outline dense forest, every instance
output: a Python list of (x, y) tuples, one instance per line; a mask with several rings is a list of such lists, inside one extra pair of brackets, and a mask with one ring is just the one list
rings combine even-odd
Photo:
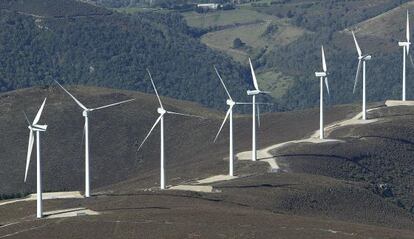
[[(148, 83), (145, 68), (150, 69), (161, 94), (180, 99), (195, 101), (207, 106), (221, 108), (225, 107), (224, 100), (220, 95), (224, 95), (221, 85), (214, 72), (213, 65), (217, 65), (234, 97), (243, 100), (247, 98), (245, 92), (250, 81), (247, 67), (242, 67), (229, 58), (210, 49), (191, 36), (191, 29), (188, 28), (180, 15), (173, 13), (144, 13), (132, 15), (126, 15), (114, 13), (96, 16), (96, 7), (91, 7), (93, 16), (87, 16), (86, 9), (81, 8), (83, 17), (76, 17), (76, 13), (69, 17), (34, 17), (18, 13), (16, 9), (5, 9), (4, 4), (0, 16), (1, 27), (0, 34), (0, 91), (7, 91), (37, 85), (46, 85), (57, 79), (66, 84), (82, 84), (152, 92), (152, 86)], [(53, 16), (61, 15), (49, 8), (44, 15)], [(36, 9), (36, 15), (43, 11)]]

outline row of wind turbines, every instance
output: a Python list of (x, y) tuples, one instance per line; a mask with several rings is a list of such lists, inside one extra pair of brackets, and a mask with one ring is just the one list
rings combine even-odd
[[(372, 56), (369, 54), (363, 54), (356, 37), (354, 32), (352, 30), (352, 34), (358, 56), (358, 63), (357, 70), (354, 83), (353, 92), (354, 94), (357, 86), (361, 68), (362, 63), (362, 120), (367, 120), (366, 97), (366, 65), (367, 61), (371, 60)], [(324, 129), (323, 111), (324, 109), (323, 102), (324, 91), (323, 82), (325, 82), (326, 87), (328, 94), (330, 94), (329, 90), (327, 65), (326, 63), (325, 54), (323, 46), (321, 47), (322, 63), (323, 72), (315, 72), (315, 76), (320, 78), (320, 139), (324, 139)], [(412, 63), (413, 61), (409, 53), (410, 45), (411, 45), (410, 38), (410, 32), (409, 13), (407, 9), (406, 22), (406, 40), (398, 43), (399, 46), (403, 48), (403, 66), (402, 89), (402, 101), (406, 101), (406, 57), (409, 56)]]
[[(260, 114), (259, 105), (268, 103), (256, 102), (256, 96), (263, 94), (269, 94), (269, 92), (260, 90), (258, 84), (253, 65), (249, 57), (249, 64), (253, 82), (254, 90), (247, 90), (247, 95), (252, 97), (252, 102), (240, 102), (234, 101), (219, 72), (214, 65), (214, 69), (228, 97), (227, 101), (228, 109), (221, 125), (214, 139), (215, 143), (228, 119), (229, 123), (229, 176), (234, 176), (234, 160), (233, 117), (233, 108), (237, 105), (252, 105), (252, 140), (251, 161), (257, 161), (256, 126), (260, 124)], [(43, 218), (42, 201), (42, 182), (40, 137), (40, 133), (47, 131), (47, 125), (38, 124), (46, 102), (45, 98), (32, 123), (24, 112), (24, 114), (30, 130), (24, 181), (26, 182), (34, 143), (36, 140), (36, 151), (37, 159), (36, 163), (37, 185), (37, 218)], [(204, 118), (200, 116), (165, 110), (155, 84), (149, 70), (147, 69), (148, 74), (153, 88), (158, 100), (159, 106), (157, 109), (159, 116), (139, 146), (138, 151), (142, 148), (149, 137), (157, 125), (160, 124), (160, 189), (166, 189), (164, 162), (165, 162), (164, 145), (164, 117), (169, 114), (187, 117)], [(103, 109), (131, 102), (136, 99), (131, 99), (95, 108), (88, 108), (83, 104), (65, 88), (59, 82), (55, 81), (62, 90), (69, 95), (82, 110), (82, 115), (85, 121), (84, 127), (85, 145), (85, 192), (84, 196), (87, 198), (91, 196), (90, 181), (90, 152), (89, 147), (90, 143), (89, 132), (89, 114), (94, 111)], [(355, 92), (359, 77), (361, 65), (362, 62), (362, 85), (363, 89), (362, 100), (362, 120), (366, 120), (366, 62), (371, 60), (371, 55), (362, 53), (354, 33), (352, 32), (353, 37), (358, 56), (358, 64), (353, 91)], [(322, 72), (315, 72), (315, 76), (320, 79), (320, 139), (324, 139), (324, 120), (323, 116), (324, 104), (324, 84), (329, 95), (330, 93), (328, 79), (328, 73), (325, 55), (324, 46), (321, 47), (322, 65)], [(397, 43), (403, 48), (403, 79), (402, 100), (406, 102), (406, 56), (409, 56), (410, 39), (409, 16), (407, 10), (406, 37), (406, 41)], [(258, 119), (256, 123), (256, 116)]]
[[(29, 168), (31, 160), (31, 156), (35, 139), (36, 141), (36, 152), (37, 159), (36, 163), (37, 187), (37, 218), (43, 218), (42, 201), (42, 180), (40, 142), (40, 132), (45, 132), (48, 126), (38, 124), (46, 103), (46, 98), (45, 98), (34, 119), (31, 123), (24, 111), (24, 114), (30, 131), (29, 136), (24, 182), (26, 182)], [(249, 58), (249, 61), (253, 77), (253, 81), (255, 89), (246, 92), (253, 97), (253, 103), (241, 102), (234, 102), (231, 97), (216, 67), (214, 67), (215, 70), (229, 97), (228, 103), (229, 109), (219, 131), (216, 136), (214, 142), (215, 142), (221, 131), (229, 115), (231, 124), (230, 150), (231, 154), (230, 161), (230, 170), (229, 174), (233, 176), (233, 161), (234, 157), (233, 148), (233, 136), (232, 132), (233, 126), (232, 111), (234, 104), (253, 104), (253, 129), (252, 146), (254, 150), (252, 154), (252, 160), (257, 161), (256, 149), (256, 104), (268, 104), (266, 103), (256, 103), (255, 96), (259, 94), (267, 94), (268, 92), (259, 90), (256, 78), (252, 64)], [(164, 147), (164, 116), (168, 114), (205, 119), (200, 116), (182, 113), (166, 110), (163, 105), (150, 71), (147, 69), (148, 74), (153, 88), (158, 100), (159, 106), (157, 110), (159, 116), (140, 145), (138, 151), (142, 148), (144, 144), (158, 124), (160, 124), (160, 189), (166, 189), (164, 164), (165, 160)], [(55, 80), (56, 84), (75, 101), (76, 104), (83, 110), (82, 115), (85, 121), (84, 127), (85, 147), (85, 190), (84, 197), (87, 198), (91, 196), (90, 181), (90, 151), (89, 147), (90, 143), (89, 130), (89, 114), (93, 111), (99, 110), (127, 103), (136, 100), (131, 99), (95, 108), (88, 108), (83, 104), (79, 100), (57, 81)], [(34, 135), (36, 132), (36, 140)], [(258, 113), (257, 117), (260, 117)]]

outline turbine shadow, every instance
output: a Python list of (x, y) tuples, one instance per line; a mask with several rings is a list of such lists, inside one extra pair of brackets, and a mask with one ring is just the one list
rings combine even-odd
[(221, 189), (228, 188), (236, 188), (240, 189), (247, 188), (280, 188), (292, 186), (299, 185), (297, 184), (281, 184), (277, 185), (269, 184), (259, 184), (255, 185), (248, 185), (230, 186), (219, 186), (215, 188), (223, 188)]

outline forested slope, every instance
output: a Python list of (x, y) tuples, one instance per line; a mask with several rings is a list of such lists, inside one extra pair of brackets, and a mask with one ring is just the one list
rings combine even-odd
[[(223, 106), (223, 100), (216, 95), (224, 92), (214, 72), (213, 65), (217, 65), (226, 81), (235, 98), (243, 99), (248, 85), (248, 70), (228, 58), (208, 48), (192, 37), (189, 29), (178, 14), (170, 13), (145, 13), (133, 15), (125, 15), (116, 13), (106, 14), (108, 10), (70, 0), (59, 1), (63, 9), (55, 9), (56, 4), (49, 1), (44, 2), (39, 0), (31, 1), (22, 0), (1, 5), (0, 21), (2, 26), (0, 30), (0, 90), (5, 91), (36, 85), (48, 85), (53, 78), (67, 84), (82, 84), (152, 92), (151, 86), (146, 79), (146, 68), (150, 69), (162, 95), (198, 102), (208, 106), (217, 107)], [(62, 16), (66, 10), (70, 12), (69, 16)], [(34, 7), (29, 8), (27, 2)]]

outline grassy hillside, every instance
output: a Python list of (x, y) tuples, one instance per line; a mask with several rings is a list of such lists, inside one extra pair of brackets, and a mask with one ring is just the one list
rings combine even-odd
[[(33, 190), (35, 175), (33, 168), (29, 174), (29, 183), (25, 185), (23, 181), (28, 131), (22, 111), (25, 110), (32, 119), (44, 97), (48, 97), (46, 108), (42, 121), (49, 125), (48, 131), (42, 137), (44, 161), (45, 190), (83, 189), (83, 167), (84, 161), (82, 139), (83, 119), (81, 110), (60, 88), (52, 87), (24, 89), (2, 94), (0, 98), (1, 112), (1, 129), (10, 126), (8, 133), (0, 135), (2, 144), (0, 158), (6, 169), (0, 171), (0, 178), (9, 178), (0, 182), (0, 191), (6, 194)], [(139, 183), (138, 188), (158, 185), (159, 149), (159, 129), (155, 131), (140, 153), (135, 151), (158, 116), (157, 111), (158, 104), (155, 96), (129, 91), (123, 91), (89, 87), (71, 87), (69, 88), (87, 107), (94, 107), (135, 97), (134, 102), (115, 108), (94, 112), (91, 116), (91, 140), (92, 182), (94, 187), (107, 185), (134, 177)], [(194, 103), (179, 101), (167, 98), (164, 102), (165, 107), (170, 110), (204, 116), (205, 120), (186, 118), (168, 115), (165, 122), (166, 132), (167, 177), (170, 184), (221, 172), (226, 173), (228, 164), (221, 159), (227, 155), (227, 130), (224, 131), (217, 144), (212, 143), (224, 115), (216, 111), (209, 110)], [(273, 129), (277, 129), (277, 139), (281, 140), (304, 135), (303, 128), (316, 129), (318, 112), (312, 110), (312, 124), (299, 127), (287, 124), (294, 119), (305, 122), (309, 119), (309, 112), (277, 114), (273, 117), (266, 114), (262, 115), (263, 123), (260, 129), (259, 146), (271, 144), (275, 138)], [(250, 145), (251, 122), (249, 116), (237, 116), (235, 136), (237, 140), (235, 146), (237, 151), (248, 149)], [(330, 121), (348, 114), (353, 107), (347, 106), (343, 111), (328, 117)], [(287, 133), (277, 124), (282, 124), (291, 130)], [(150, 85), (149, 79), (145, 82)], [(189, 172), (188, 167), (193, 168)], [(224, 99), (221, 104), (225, 105)]]
[[(284, 172), (270, 173), (265, 162), (236, 161), (236, 173), (241, 179), (213, 184), (218, 193), (201, 193), (157, 190), (159, 175), (159, 132), (157, 128), (141, 152), (136, 152), (137, 147), (156, 118), (157, 101), (155, 96), (135, 92), (89, 87), (68, 87), (82, 102), (91, 107), (136, 97), (136, 101), (116, 108), (93, 112), (90, 119), (93, 198), (86, 200), (53, 200), (44, 202), (46, 211), (83, 206), (103, 214), (92, 217), (67, 218), (63, 224), (59, 219), (33, 221), (34, 201), (0, 206), (0, 224), (6, 226), (0, 229), (0, 236), (16, 232), (16, 238), (25, 237), (27, 228), (41, 226), (32, 236), (36, 238), (57, 233), (73, 236), (85, 230), (85, 236), (90, 237), (89, 231), (96, 231), (93, 236), (110, 234), (117, 239), (148, 233), (159, 236), (174, 232), (171, 238), (181, 238), (191, 232), (214, 237), (216, 231), (226, 235), (236, 235), (240, 238), (248, 238), (253, 235), (258, 238), (267, 238), (276, 232), (300, 238), (308, 238), (310, 230), (316, 238), (345, 238), (352, 234), (359, 238), (373, 237), (378, 238), (409, 238), (413, 236), (412, 225), (413, 216), (409, 208), (412, 198), (410, 180), (412, 169), (410, 143), (411, 125), (403, 123), (411, 119), (411, 108), (383, 108), (371, 113), (369, 117), (380, 117), (380, 121), (371, 125), (345, 127), (333, 132), (330, 136), (346, 142), (314, 145), (304, 144), (291, 145), (274, 152)], [(49, 97), (41, 122), (50, 126), (42, 136), (44, 189), (48, 191), (63, 190), (83, 190), (82, 118), (80, 109), (58, 87), (24, 89), (0, 95), (0, 127), (9, 129), (1, 135), (0, 163), (4, 166), (0, 173), (0, 192), (32, 192), (35, 187), (35, 168), (32, 160), (27, 185), (23, 183), (28, 130), (22, 113), (24, 109), (32, 119), (43, 97)], [(166, 165), (167, 185), (176, 185), (227, 172), (228, 137), (226, 128), (216, 144), (211, 142), (223, 117), (222, 113), (204, 108), (196, 104), (162, 97), (166, 109), (205, 116), (205, 120), (166, 116)], [(305, 137), (318, 128), (318, 109), (302, 111), (264, 114), (258, 138), (259, 148)], [(250, 149), (250, 120), (248, 116), (236, 115), (235, 124), (236, 153)], [(327, 109), (327, 124), (354, 116), (359, 107), (343, 105)], [(165, 220), (174, 227), (145, 227)], [(385, 192), (377, 186), (382, 183), (389, 185)], [(115, 220), (119, 226), (124, 230), (114, 230)], [(76, 232), (68, 232), (72, 226), (76, 226)], [(50, 226), (41, 227), (46, 222), (51, 222)], [(106, 230), (97, 230), (105, 224)], [(201, 228), (195, 225), (206, 225)], [(138, 223), (145, 219), (146, 223)]]
[[(99, 10), (107, 14), (108, 10), (73, 1), (66, 0), (61, 2), (51, 1), (36, 1), (26, 5), (26, 1), (12, 1), (3, 5), (9, 10), (1, 10), (0, 19), (3, 26), (0, 32), (0, 91), (6, 91), (36, 85), (48, 85), (53, 78), (65, 83), (84, 84), (134, 90), (149, 91), (151, 86), (145, 82), (146, 68), (149, 68), (157, 79), (160, 93), (167, 96), (194, 101), (212, 107), (220, 107), (222, 101), (212, 95), (222, 88), (213, 69), (213, 65), (218, 65), (222, 74), (235, 97), (246, 100), (245, 91), (251, 82), (246, 68), (223, 55), (210, 49), (191, 36), (191, 31), (179, 15), (172, 13), (145, 13), (130, 15), (109, 12), (109, 15), (95, 13)], [(67, 13), (69, 17), (60, 17), (62, 12)], [(32, 5), (37, 7), (27, 7)]]

